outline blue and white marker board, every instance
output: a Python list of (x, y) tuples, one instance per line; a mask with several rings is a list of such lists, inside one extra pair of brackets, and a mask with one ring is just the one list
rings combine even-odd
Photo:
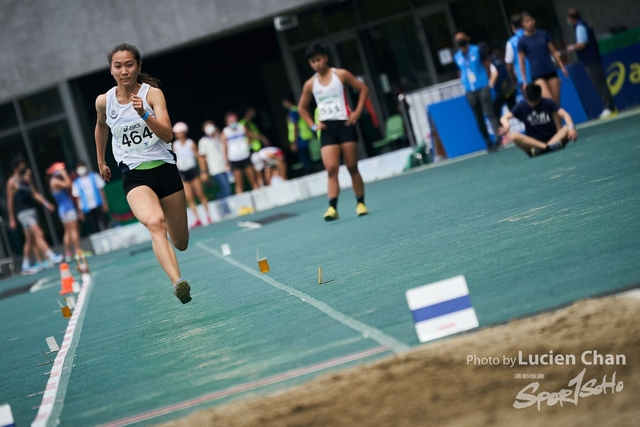
[(1, 405), (0, 406), (0, 427), (15, 427), (14, 420), (11, 409), (9, 404), (3, 404)]
[(469, 292), (465, 277), (461, 275), (452, 278), (415, 288), (406, 291), (406, 298), (414, 319), (416, 331), (420, 342), (425, 342), (440, 338), (460, 332), (475, 328), (479, 326), (478, 318), (469, 298)]

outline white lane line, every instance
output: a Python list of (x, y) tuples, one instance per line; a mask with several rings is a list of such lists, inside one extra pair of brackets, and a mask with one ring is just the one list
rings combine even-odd
[(55, 277), (49, 277), (47, 278), (42, 278), (37, 281), (36, 282), (30, 289), (29, 292), (35, 292), (52, 287), (59, 285), (59, 281), (58, 283), (59, 278)]
[(633, 289), (633, 290), (625, 292), (621, 294), (620, 295), (633, 298), (638, 299), (640, 300), (640, 289)]
[(306, 367), (292, 370), (287, 372), (251, 382), (234, 386), (220, 391), (214, 392), (192, 399), (163, 407), (116, 421), (101, 425), (98, 427), (122, 427), (151, 419), (178, 411), (190, 408), (241, 393), (257, 389), (257, 388), (278, 383), (284, 381), (324, 370), (385, 352), (390, 349), (382, 346), (330, 360)]
[(78, 296), (75, 308), (72, 316), (68, 323), (62, 344), (52, 366), (50, 374), (37, 415), (31, 426), (34, 427), (42, 427), (57, 426), (59, 423), (59, 418), (64, 404), (64, 400), (73, 364), (75, 353), (79, 340), (86, 311), (86, 307), (92, 286), (93, 280), (97, 274), (93, 274), (91, 279), (83, 282), (81, 290)]
[(239, 262), (228, 256), (224, 257), (221, 253), (201, 243), (197, 243), (198, 247), (224, 261), (264, 281), (270, 285), (300, 299), (326, 314), (337, 321), (382, 345), (387, 346), (396, 354), (407, 352), (410, 348), (409, 346), (375, 328), (358, 321), (334, 309), (325, 303), (314, 298), (296, 289), (283, 284), (272, 278), (262, 274)]

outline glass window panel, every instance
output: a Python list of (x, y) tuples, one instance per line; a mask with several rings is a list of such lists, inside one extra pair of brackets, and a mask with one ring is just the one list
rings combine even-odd
[[(348, 70), (361, 81), (364, 81), (371, 89), (371, 83), (365, 74), (365, 69), (362, 57), (359, 49), (357, 40), (354, 38), (336, 43), (335, 47), (341, 67)], [(358, 126), (363, 140), (364, 146), (368, 156), (375, 155), (372, 145), (373, 142), (380, 139), (381, 135), (379, 125), (379, 119), (373, 110), (369, 108), (365, 108), (358, 122)], [(359, 94), (349, 86), (347, 92), (350, 106), (353, 108), (357, 105)]]
[(13, 103), (9, 103), (0, 105), (0, 131), (1, 131), (17, 127), (18, 126), (18, 122)]
[(33, 149), (37, 164), (36, 166), (41, 176), (44, 177), (46, 169), (53, 163), (57, 161), (62, 161), (66, 163), (69, 168), (74, 167), (78, 160), (69, 128), (66, 120), (59, 121), (38, 127), (29, 131), (29, 136)]
[[(452, 61), (452, 57), (456, 49), (453, 45), (452, 35), (452, 31), (447, 20), (446, 12), (442, 11), (426, 16), (422, 18), (422, 25), (424, 29), (438, 77), (439, 82), (444, 82), (457, 78), (457, 67)], [(442, 52), (445, 64), (442, 63), (440, 52)], [(446, 50), (449, 50), (451, 57), (447, 57)]]
[(472, 45), (481, 42), (485, 42), (492, 48), (503, 48), (509, 36), (504, 18), (501, 12), (499, 0), (459, 0), (451, 3), (451, 10), (453, 14), (454, 20), (459, 30), (463, 30), (470, 35)]
[(322, 37), (326, 34), (324, 24), (323, 16), (320, 10), (307, 12), (298, 14), (298, 26), (285, 32), (288, 41), (292, 44), (300, 43)]
[(369, 21), (384, 18), (390, 15), (407, 10), (409, 10), (409, 0), (358, 0), (359, 10), (363, 21)]
[(419, 7), (436, 3), (442, 3), (442, 1), (440, 0), (411, 0), (411, 4), (412, 3), (414, 7)]
[[(0, 152), (2, 152), (0, 159), (0, 214), (6, 221), (8, 218), (7, 210), (6, 187), (6, 182), (13, 172), (11, 165), (12, 161), (17, 158), (27, 159), (27, 155), (24, 142), (20, 133), (0, 138)], [(23, 242), (24, 242), (22, 233), (9, 233), (9, 239), (14, 253), (21, 253)]]
[(347, 0), (324, 8), (323, 11), (328, 31), (331, 33), (349, 29), (357, 26), (357, 20), (355, 11), (353, 5), (353, 1)]
[(550, 33), (553, 39), (557, 40), (562, 38), (562, 32), (555, 11), (554, 5), (552, 0), (510, 0), (504, 2), (507, 13), (509, 17), (514, 14), (519, 13), (525, 10), (529, 12), (535, 17), (537, 28), (543, 29)]
[(303, 84), (308, 79), (315, 73), (310, 66), (308, 61), (305, 55), (306, 48), (302, 48), (297, 50), (293, 51), (293, 55), (295, 63), (300, 79)]
[(416, 30), (412, 15), (368, 29), (363, 32), (370, 60), (374, 66), (372, 71), (374, 79), (382, 92), (388, 106), (388, 111), (392, 114), (397, 114), (397, 95), (414, 90), (431, 84), (421, 46), (416, 36)]
[[(0, 203), (4, 204), (6, 200), (4, 197), (6, 181), (13, 172), (11, 168), (11, 164), (14, 159), (19, 158), (23, 159), (28, 162), (27, 158), (27, 154), (24, 142), (20, 133), (17, 133), (6, 137), (0, 138), (0, 152), (2, 152), (2, 156), (0, 156), (0, 184), (0, 194), (4, 195), (0, 199)], [(3, 205), (3, 209), (7, 207)]]
[(53, 88), (53, 89), (30, 96), (19, 100), (20, 108), (24, 119), (26, 123), (45, 118), (63, 112), (63, 107), (58, 92), (57, 88)]

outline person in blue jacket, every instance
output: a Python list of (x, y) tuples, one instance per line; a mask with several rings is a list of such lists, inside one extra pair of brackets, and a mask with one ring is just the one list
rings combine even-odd
[(455, 62), (459, 69), (460, 76), (462, 83), (465, 88), (467, 99), (476, 119), (477, 125), (487, 146), (488, 152), (495, 152), (499, 147), (498, 143), (492, 143), (487, 130), (484, 119), (484, 115), (486, 115), (496, 135), (499, 128), (499, 121), (494, 109), (491, 94), (490, 80), (489, 77), (491, 73), (490, 69), (491, 61), (490, 57), (476, 45), (470, 44), (470, 37), (463, 31), (458, 31), (455, 35), (455, 43), (459, 48), (454, 57)]
[[(514, 77), (518, 84), (519, 95), (524, 97), (524, 84), (527, 83), (531, 83), (530, 79), (526, 82), (523, 79), (523, 75), (521, 71), (518, 56), (518, 43), (524, 34), (524, 28), (522, 28), (522, 15), (518, 13), (511, 16), (510, 23), (513, 34), (513, 36), (507, 41), (505, 49), (505, 57), (504, 61), (510, 74)], [(526, 75), (530, 77), (531, 75), (529, 63), (527, 59), (525, 58)]]
[(569, 25), (573, 26), (576, 36), (576, 43), (568, 46), (568, 50), (576, 52), (580, 63), (584, 66), (585, 70), (589, 76), (602, 100), (605, 109), (601, 113), (600, 118), (605, 119), (613, 116), (617, 114), (617, 110), (607, 83), (603, 68), (603, 64), (594, 31), (582, 18), (578, 9), (572, 6), (567, 13), (567, 21)]

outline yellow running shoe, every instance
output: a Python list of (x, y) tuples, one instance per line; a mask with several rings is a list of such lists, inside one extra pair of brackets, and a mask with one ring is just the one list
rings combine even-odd
[(330, 205), (324, 215), (324, 220), (328, 222), (336, 220), (340, 217), (339, 216), (336, 209), (331, 206)]
[(363, 216), (368, 214), (369, 213), (367, 208), (364, 203), (358, 203), (356, 208), (356, 212), (358, 216)]

